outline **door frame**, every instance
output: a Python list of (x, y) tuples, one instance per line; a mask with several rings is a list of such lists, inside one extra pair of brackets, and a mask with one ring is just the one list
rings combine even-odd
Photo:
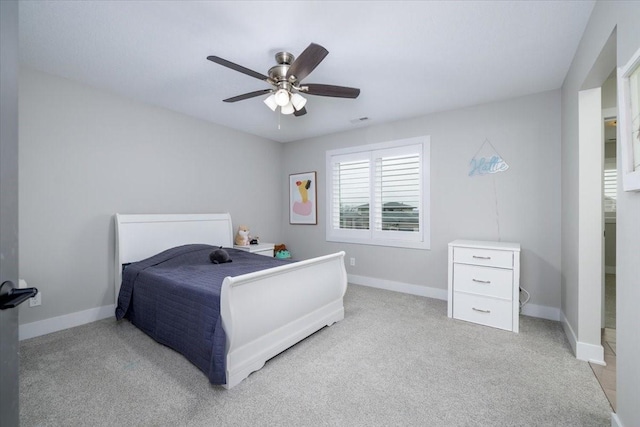
[[(18, 285), (18, 128), (18, 1), (0, 1), (0, 177), (0, 250), (0, 284), (8, 280)], [(19, 376), (18, 309), (14, 308), (0, 309), (0, 385), (0, 427), (19, 425)]]
[(602, 305), (602, 282), (604, 278), (603, 242), (604, 226), (603, 210), (602, 171), (604, 166), (603, 131), (601, 87), (617, 66), (617, 28), (614, 27), (584, 81), (578, 93), (578, 224), (578, 318), (576, 346), (576, 355), (578, 359), (604, 365), (604, 349), (601, 342)]

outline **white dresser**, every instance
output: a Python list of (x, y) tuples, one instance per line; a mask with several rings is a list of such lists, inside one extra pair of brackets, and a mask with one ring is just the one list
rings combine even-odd
[(456, 240), (448, 244), (448, 316), (458, 319), (515, 332), (519, 332), (520, 248), (520, 244), (514, 243), (462, 240)]
[(271, 243), (262, 243), (254, 245), (248, 245), (244, 246), (234, 245), (234, 249), (237, 249), (261, 255), (270, 257), (274, 257), (274, 248), (275, 244)]

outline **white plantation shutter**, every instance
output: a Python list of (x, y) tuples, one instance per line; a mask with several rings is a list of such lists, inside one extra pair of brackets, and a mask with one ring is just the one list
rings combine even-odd
[(421, 198), (421, 176), (420, 169), (421, 161), (420, 157), (421, 147), (417, 146), (410, 146), (400, 150), (383, 150), (375, 153), (375, 202), (374, 219), (375, 231), (420, 232), (419, 222)]
[(334, 241), (404, 247), (429, 248), (428, 211), (428, 153), (428, 139), (424, 142), (425, 137), (402, 141), (338, 150), (327, 152), (327, 240)]
[(605, 212), (616, 212), (617, 184), (617, 172), (615, 164), (609, 167), (605, 166), (604, 173), (604, 208)]
[(333, 182), (331, 190), (333, 196), (332, 211), (332, 227), (338, 229), (369, 229), (369, 211), (368, 207), (370, 194), (370, 169), (369, 160), (350, 160), (349, 156), (338, 156), (334, 161), (332, 170)]

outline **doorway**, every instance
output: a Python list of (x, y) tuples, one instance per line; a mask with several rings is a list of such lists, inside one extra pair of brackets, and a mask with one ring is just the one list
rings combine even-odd
[[(603, 176), (603, 200), (604, 222), (604, 267), (603, 292), (602, 328), (616, 330), (616, 230), (617, 170), (617, 108), (603, 108), (604, 149)], [(609, 78), (605, 83), (602, 90), (603, 107), (607, 106), (605, 102), (611, 95), (606, 92), (612, 92), (613, 102), (617, 101), (615, 72), (614, 76)]]
[[(617, 93), (609, 87), (615, 82), (617, 58), (617, 36), (615, 28), (601, 51), (579, 92), (579, 153), (578, 168), (579, 172), (578, 231), (579, 250), (578, 259), (579, 278), (578, 325), (578, 341), (583, 345), (577, 346), (576, 357), (589, 362), (614, 411), (616, 407), (616, 387), (615, 334), (604, 334), (615, 329), (606, 329), (608, 309), (607, 311), (607, 256), (613, 256), (613, 267), (618, 254), (607, 254), (606, 225), (612, 226), (611, 218), (607, 224), (605, 210), (605, 193), (604, 174), (607, 145), (604, 140), (606, 134), (611, 134), (611, 128), (607, 133), (607, 127), (614, 128), (616, 113), (608, 114), (604, 109), (617, 107)], [(610, 208), (616, 200), (608, 200)], [(610, 232), (609, 239), (611, 241), (615, 232)], [(616, 275), (611, 275), (609, 279), (609, 284)], [(609, 304), (609, 309), (616, 307)]]
[(602, 314), (601, 319), (602, 325), (601, 344), (604, 350), (604, 359), (605, 365), (590, 363), (592, 369), (615, 413), (617, 407), (616, 396), (616, 287), (616, 249), (617, 175), (617, 111), (615, 107), (617, 103), (615, 70), (602, 87), (603, 125), (603, 154), (604, 158), (603, 167), (603, 211), (604, 225), (602, 299)]

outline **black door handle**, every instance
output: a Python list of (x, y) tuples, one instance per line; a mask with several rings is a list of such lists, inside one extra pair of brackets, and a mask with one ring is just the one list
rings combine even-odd
[(28, 299), (36, 295), (38, 292), (37, 288), (16, 288), (12, 281), (4, 281), (0, 287), (0, 310), (11, 308), (14, 308)]

